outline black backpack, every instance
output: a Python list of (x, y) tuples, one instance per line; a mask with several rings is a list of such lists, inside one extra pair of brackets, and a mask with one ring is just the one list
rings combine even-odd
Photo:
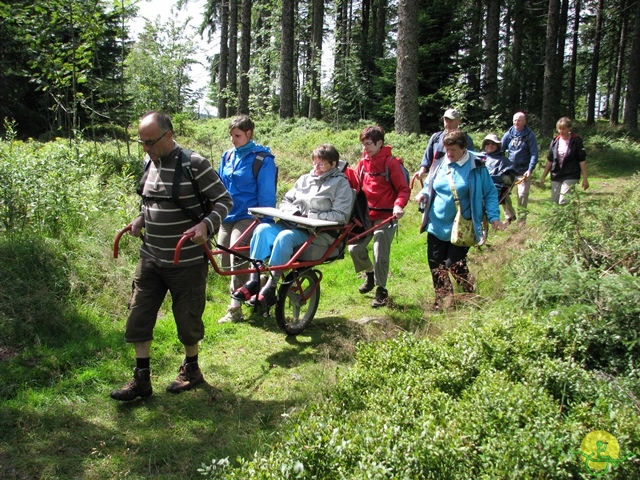
[[(353, 207), (351, 221), (355, 224), (351, 231), (353, 234), (360, 234), (372, 228), (373, 224), (370, 219), (369, 214), (368, 200), (363, 190), (360, 188), (356, 195)], [(339, 163), (339, 170), (344, 173), (349, 166), (347, 162), (341, 160)]]
[[(190, 150), (181, 148), (179, 157), (180, 161), (177, 161), (174, 174), (172, 188), (172, 195), (170, 198), (166, 197), (156, 197), (143, 195), (143, 191), (148, 175), (149, 166), (151, 162), (150, 160), (145, 163), (143, 173), (136, 192), (142, 197), (143, 201), (149, 200), (158, 202), (161, 201), (171, 201), (180, 208), (195, 224), (200, 223), (205, 216), (210, 212), (212, 207), (210, 199), (204, 196), (201, 192), (192, 170), (191, 163), (191, 156), (193, 152)], [(179, 200), (179, 194), (181, 181), (184, 174), (190, 181), (194, 190), (195, 195), (201, 208), (201, 212), (198, 216), (194, 211), (183, 206)]]

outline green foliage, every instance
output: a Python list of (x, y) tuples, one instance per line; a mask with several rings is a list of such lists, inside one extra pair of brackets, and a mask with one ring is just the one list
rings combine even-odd
[(157, 17), (154, 23), (147, 22), (138, 42), (136, 42), (126, 59), (125, 76), (127, 80), (127, 95), (132, 98), (134, 118), (138, 118), (150, 110), (158, 110), (173, 114), (194, 110), (198, 100), (202, 97), (202, 91), (192, 89), (193, 80), (189, 76), (191, 66), (196, 63), (195, 56), (198, 50), (195, 40), (195, 33), (189, 33), (187, 28), (190, 20), (178, 24), (172, 17), (163, 25)]
[(109, 162), (111, 156), (94, 155), (89, 144), (79, 143), (70, 148), (68, 143), (59, 140), (43, 144), (36, 142), (16, 142), (10, 143), (0, 142), (0, 218), (4, 229), (10, 233), (27, 231), (35, 235), (56, 238), (66, 231), (80, 231), (94, 216), (97, 209), (96, 205), (101, 204), (108, 208), (118, 209), (117, 199), (103, 197), (103, 182), (108, 181), (93, 174), (98, 166), (107, 177), (110, 169), (121, 170), (127, 175), (130, 171), (126, 161), (118, 166)]
[[(271, 319), (254, 316), (241, 324), (215, 324), (228, 302), (228, 280), (212, 274), (207, 295), (207, 333), (200, 358), (209, 385), (175, 397), (163, 393), (161, 385), (173, 378), (181, 353), (168, 303), (160, 312), (152, 356), (158, 391), (149, 401), (116, 406), (108, 398), (109, 390), (127, 379), (134, 355), (121, 339), (138, 240), (123, 236), (119, 260), (112, 259), (113, 235), (134, 216), (139, 201), (133, 192), (140, 169), (140, 150), (126, 155), (121, 145), (55, 141), (49, 143), (0, 141), (0, 205), (3, 222), (0, 241), (0, 448), (6, 453), (0, 476), (68, 478), (160, 477), (369, 479), (374, 478), (582, 478), (586, 474), (575, 452), (587, 433), (599, 428), (615, 435), (624, 453), (640, 454), (638, 339), (640, 311), (638, 275), (638, 178), (610, 179), (610, 149), (629, 154), (614, 134), (585, 135), (591, 167), (602, 175), (592, 179), (592, 189), (562, 209), (538, 200), (543, 192), (533, 188), (531, 227), (496, 233), (494, 248), (472, 252), (470, 259), (480, 278), (481, 309), (464, 308), (441, 315), (423, 311), (431, 299), (423, 237), (416, 235), (417, 211), (407, 208), (390, 271), (394, 306), (372, 316), (368, 299), (358, 293), (349, 259), (324, 265), (322, 310), (306, 334), (284, 340)], [(351, 164), (361, 155), (358, 134), (364, 123), (342, 129), (312, 120), (282, 121), (272, 117), (257, 119), (256, 140), (271, 147), (281, 168), (280, 189), (309, 168), (311, 150), (320, 143), (331, 142)], [(229, 145), (227, 119), (195, 124), (185, 117), (180, 128), (195, 135), (179, 142), (216, 160)], [(426, 144), (427, 137), (387, 133), (387, 143), (415, 170)], [(637, 479), (638, 461), (630, 458), (615, 468), (610, 478)], [(538, 218), (548, 228), (539, 235)]]
[[(586, 433), (595, 428), (614, 431), (630, 445), (637, 445), (640, 440), (640, 429), (635, 421), (636, 412), (626, 396), (627, 390), (612, 388), (608, 381), (586, 372), (570, 360), (564, 360), (548, 346), (543, 328), (531, 319), (500, 319), (475, 323), (446, 337), (445, 341), (437, 344), (408, 335), (395, 340), (360, 345), (357, 354), (358, 368), (348, 371), (328, 400), (309, 407), (285, 428), (284, 438), (271, 448), (268, 454), (241, 461), (240, 467), (220, 478), (324, 478), (347, 479), (387, 478), (536, 478), (544, 471), (544, 478), (574, 478), (583, 472), (574, 453)], [(631, 463), (620, 467), (618, 478), (624, 478), (635, 467)]]
[(126, 103), (122, 97), (122, 83), (121, 64), (128, 47), (122, 25), (132, 14), (132, 7), (122, 1), (112, 4), (102, 1), (73, 0), (65, 1), (53, 0), (45, 5), (21, 1), (0, 4), (0, 13), (4, 26), (0, 35), (3, 46), (0, 74), (4, 88), (0, 96), (0, 116), (12, 115), (22, 127), (21, 136), (38, 135), (44, 132), (59, 132), (70, 133), (96, 123), (123, 123), (122, 113)]
[(525, 308), (553, 309), (561, 324), (558, 328), (558, 338), (562, 339), (569, 354), (589, 369), (597, 368), (612, 373), (637, 371), (640, 352), (640, 281), (638, 277), (640, 242), (640, 225), (636, 213), (640, 205), (640, 177), (634, 175), (628, 182), (618, 187), (615, 195), (606, 203), (587, 203), (578, 193), (569, 205), (555, 207), (545, 219), (548, 226), (540, 242), (530, 244), (530, 254), (524, 256), (511, 267), (519, 274), (514, 275), (513, 286), (506, 297)]

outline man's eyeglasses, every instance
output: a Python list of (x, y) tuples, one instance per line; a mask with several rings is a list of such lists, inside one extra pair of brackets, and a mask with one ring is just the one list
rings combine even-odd
[(313, 162), (313, 166), (316, 168), (324, 168), (328, 165), (327, 163), (319, 162)]
[(364, 148), (369, 147), (375, 144), (373, 143), (375, 142), (369, 141), (364, 141), (366, 142), (362, 142), (363, 149)]
[(137, 143), (143, 145), (148, 146), (152, 146), (154, 145), (162, 139), (169, 131), (170, 130), (167, 130), (158, 138), (154, 140), (144, 140), (144, 141), (139, 138), (137, 139)]

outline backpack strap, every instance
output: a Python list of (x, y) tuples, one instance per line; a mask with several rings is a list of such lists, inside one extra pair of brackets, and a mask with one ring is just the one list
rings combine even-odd
[[(203, 196), (197, 183), (191, 167), (191, 155), (193, 152), (187, 149), (181, 149), (180, 155), (176, 162), (172, 185), (172, 198), (164, 197), (143, 196), (144, 186), (148, 177), (149, 168), (151, 160), (147, 161), (143, 167), (143, 174), (136, 190), (136, 191), (142, 198), (143, 203), (146, 201), (151, 200), (159, 202), (164, 201), (171, 201), (183, 211), (195, 224), (200, 223), (209, 211), (208, 205), (210, 204), (209, 199)], [(179, 199), (180, 186), (183, 174), (190, 180), (196, 197), (201, 207), (202, 212), (199, 217), (194, 211), (183, 206)]]
[[(191, 158), (193, 151), (182, 148), (180, 155), (179, 162), (176, 162), (176, 169), (174, 174), (172, 192), (172, 200), (177, 205), (189, 216), (194, 223), (200, 223), (207, 214), (209, 210), (208, 205), (208, 200), (202, 194), (199, 186), (193, 172)], [(199, 204), (201, 208), (201, 212), (200, 216), (196, 215), (193, 211), (182, 206), (179, 201), (179, 195), (182, 173), (189, 179)]]
[(254, 178), (255, 179), (257, 180), (258, 174), (262, 166), (265, 157), (265, 153), (264, 152), (260, 152), (255, 155), (254, 161), (252, 166), (252, 170)]
[[(256, 153), (252, 167), (253, 178), (257, 180), (259, 172), (262, 167), (265, 158), (268, 156), (274, 157), (273, 155), (264, 151), (260, 151)], [(233, 153), (233, 149), (229, 149), (231, 150), (226, 151), (224, 157), (224, 162), (226, 163), (230, 161)]]
[(149, 159), (144, 163), (143, 168), (143, 173), (139, 182), (136, 192), (139, 196), (142, 196), (144, 187), (145, 184), (148, 176), (149, 167), (151, 163), (151, 159)]
[[(360, 170), (359, 177), (361, 181), (364, 174), (371, 176), (383, 176), (387, 182), (390, 182), (389, 169), (389, 162), (388, 160), (385, 164), (385, 168), (383, 172), (370, 172), (364, 169), (364, 162), (362, 165)], [(395, 157), (391, 157), (392, 159)]]

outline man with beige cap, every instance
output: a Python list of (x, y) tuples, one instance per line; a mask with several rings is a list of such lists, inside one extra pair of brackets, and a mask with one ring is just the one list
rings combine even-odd
[[(442, 141), (444, 134), (459, 129), (461, 121), (461, 116), (459, 111), (453, 108), (449, 108), (445, 112), (442, 118), (444, 123), (444, 130), (433, 134), (429, 141), (423, 157), (418, 171), (414, 173), (413, 178), (417, 178), (422, 181), (426, 176), (432, 163), (445, 155), (445, 150)], [(467, 142), (467, 149), (472, 151), (475, 150), (473, 141), (469, 135), (465, 134)]]

